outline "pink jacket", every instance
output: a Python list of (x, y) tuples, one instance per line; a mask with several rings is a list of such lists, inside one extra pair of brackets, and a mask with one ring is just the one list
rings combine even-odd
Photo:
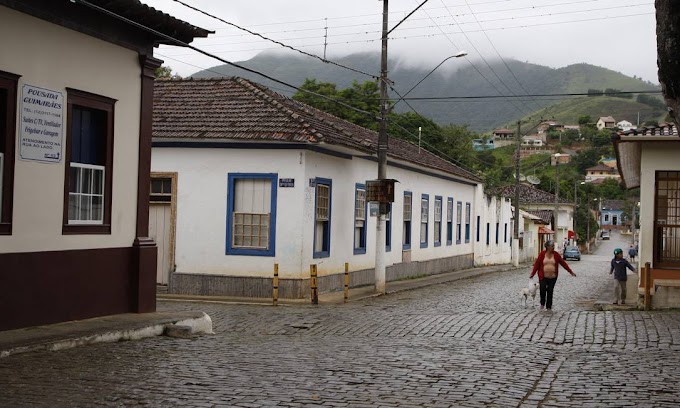
[[(545, 256), (546, 250), (542, 250), (539, 254), (534, 264), (530, 277), (531, 279), (537, 272), (538, 274), (539, 281), (544, 279), (543, 263)], [(574, 276), (574, 273), (569, 266), (556, 251), (553, 251), (553, 255), (555, 260), (556, 265), (556, 269), (555, 274), (557, 278), (559, 270), (559, 265), (561, 265), (570, 273)]]

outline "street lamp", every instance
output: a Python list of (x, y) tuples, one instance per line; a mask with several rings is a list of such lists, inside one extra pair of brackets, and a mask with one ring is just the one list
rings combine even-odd
[(396, 101), (393, 106), (394, 106), (402, 100), (412, 91), (426, 79), (446, 61), (452, 58), (459, 58), (468, 55), (466, 51), (461, 51), (456, 54), (448, 57), (443, 60), (436, 66), (424, 77)]

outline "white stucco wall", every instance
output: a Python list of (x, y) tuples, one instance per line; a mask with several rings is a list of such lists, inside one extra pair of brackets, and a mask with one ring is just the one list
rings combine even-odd
[[(376, 217), (368, 217), (366, 254), (353, 254), (355, 184), (377, 178), (377, 163), (360, 158), (349, 159), (310, 151), (251, 149), (155, 148), (152, 154), (152, 172), (178, 172), (177, 195), (177, 227), (176, 258), (177, 272), (259, 277), (271, 277), (274, 263), (278, 263), (281, 278), (308, 278), (310, 264), (316, 264), (320, 276), (343, 272), (345, 262), (350, 263), (350, 270), (360, 270), (374, 267), (375, 249)], [(413, 195), (413, 216), (411, 260), (416, 261), (467, 254), (472, 254), (475, 235), (475, 185), (466, 185), (390, 166), (386, 175), (397, 180), (392, 220), (392, 248), (385, 258), (388, 266), (402, 261), (403, 192), (409, 190)], [(275, 256), (225, 255), (226, 236), (227, 178), (229, 173), (277, 173), (279, 178), (295, 178), (294, 188), (277, 187), (277, 214)], [(315, 187), (310, 186), (310, 179), (318, 178), (332, 179), (331, 202), (331, 245), (329, 257), (313, 259)], [(464, 243), (464, 216), (462, 226), (462, 244), (455, 244), (455, 223), (453, 245), (446, 245), (446, 200), (449, 196), (463, 203), (463, 216), (466, 202), (471, 204), (471, 238), (469, 243)], [(423, 193), (430, 195), (430, 219), (428, 248), (420, 248), (420, 198)], [(434, 247), (433, 217), (435, 196), (443, 196), (442, 246)]]
[[(16, 150), (14, 189), (13, 232), (11, 236), (0, 236), (0, 252), (22, 252), (131, 246), (135, 236), (137, 193), (137, 176), (141, 80), (137, 53), (91, 37), (0, 6), (0, 70), (22, 76), (18, 83)], [(114, 134), (112, 218), (111, 235), (62, 235), (65, 163), (49, 164), (19, 159), (19, 139), (21, 100), (21, 91), (24, 83), (63, 93), (65, 105), (67, 101), (66, 87), (115, 99)], [(63, 107), (63, 126), (66, 131), (66, 106)]]
[(676, 171), (680, 170), (678, 163), (678, 150), (671, 148), (666, 144), (656, 144), (646, 143), (642, 144), (640, 182), (640, 222), (639, 265), (643, 265), (649, 261), (654, 268), (653, 257), (654, 200), (655, 194), (655, 171)]
[[(480, 223), (480, 231), (479, 242), (476, 242), (475, 253), (475, 264), (480, 266), (486, 265), (511, 263), (511, 242), (513, 235), (512, 212), (512, 206), (510, 200), (493, 196), (484, 196), (478, 203), (478, 210), (481, 218)], [(489, 245), (486, 245), (486, 233), (487, 223), (489, 223)], [(496, 223), (499, 223), (498, 244), (496, 244)], [(477, 239), (476, 232), (476, 228), (473, 235), (473, 239)], [(507, 224), (507, 239), (506, 241), (505, 227)]]

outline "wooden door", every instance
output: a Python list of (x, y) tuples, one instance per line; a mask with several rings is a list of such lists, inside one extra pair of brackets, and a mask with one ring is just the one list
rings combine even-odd
[(169, 276), (173, 266), (171, 243), (171, 234), (172, 228), (171, 221), (171, 207), (170, 203), (164, 204), (151, 203), (149, 207), (149, 235), (155, 240), (158, 249), (157, 254), (157, 284), (167, 285), (169, 280)]

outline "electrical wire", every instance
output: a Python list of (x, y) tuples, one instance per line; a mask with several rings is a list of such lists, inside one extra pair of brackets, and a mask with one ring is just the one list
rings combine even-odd
[(328, 63), (348, 70), (365, 75), (378, 80), (378, 76), (364, 72), (360, 70), (337, 63), (307, 52), (300, 50), (276, 40), (271, 39), (260, 34), (232, 23), (221, 18), (192, 6), (180, 0), (172, 0), (190, 9), (229, 25), (238, 29), (272, 42), (284, 47), (319, 60), (325, 63)]

